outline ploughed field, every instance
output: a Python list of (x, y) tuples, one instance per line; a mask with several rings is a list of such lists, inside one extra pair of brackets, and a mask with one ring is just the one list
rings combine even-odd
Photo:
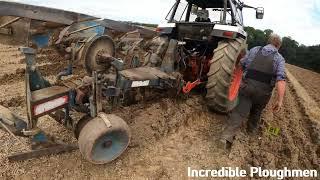
[[(200, 169), (217, 169), (221, 167), (239, 167), (248, 170), (252, 165), (268, 169), (281, 169), (285, 167), (293, 169), (315, 169), (320, 170), (320, 148), (317, 134), (318, 128), (317, 123), (312, 122), (292, 83), (289, 82), (284, 103), (284, 107), (279, 114), (273, 114), (272, 109), (273, 99), (264, 112), (262, 130), (257, 136), (248, 136), (245, 130), (241, 130), (229, 154), (218, 148), (216, 142), (222, 130), (227, 117), (208, 111), (201, 96), (195, 95), (186, 100), (182, 100), (163, 98), (141, 103), (120, 109), (114, 112), (128, 122), (132, 132), (132, 140), (127, 150), (120, 158), (106, 165), (94, 165), (84, 160), (78, 150), (73, 152), (20, 162), (9, 163), (6, 156), (15, 152), (21, 152), (29, 148), (27, 139), (20, 138), (23, 144), (13, 138), (6, 132), (0, 130), (0, 179), (108, 179), (185, 179), (187, 175), (187, 168)], [(25, 118), (24, 81), (24, 62), (23, 57), (15, 46), (0, 45), (0, 104), (9, 108)], [(288, 69), (305, 88), (312, 98), (320, 105), (320, 75), (288, 64)], [(66, 66), (65, 62), (57, 56), (53, 50), (44, 50), (39, 53), (37, 62), (42, 74), (53, 82), (54, 76)], [(48, 117), (42, 117), (39, 122), (39, 126), (47, 132), (68, 143), (78, 143), (71, 133)], [(266, 130), (270, 127), (280, 128), (280, 132), (276, 137)]]
[(291, 65), (287, 65), (287, 67), (290, 71), (295, 77), (298, 81), (299, 83), (303, 84), (304, 88), (308, 91), (309, 94), (318, 104), (320, 107), (320, 77), (318, 73), (308, 70), (295, 66)]

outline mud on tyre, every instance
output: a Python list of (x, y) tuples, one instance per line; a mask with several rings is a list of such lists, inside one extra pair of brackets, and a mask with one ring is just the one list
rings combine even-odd
[[(234, 40), (224, 40), (219, 42), (218, 47), (214, 51), (214, 55), (210, 63), (210, 70), (208, 74), (208, 78), (206, 99), (207, 105), (210, 109), (221, 113), (225, 113), (230, 111), (236, 106), (237, 100), (237, 96), (241, 78), (242, 73), (239, 73), (236, 66), (243, 54), (242, 52), (246, 46), (246, 40), (238, 38)], [(230, 90), (237, 94), (231, 95), (234, 97), (230, 97)]]

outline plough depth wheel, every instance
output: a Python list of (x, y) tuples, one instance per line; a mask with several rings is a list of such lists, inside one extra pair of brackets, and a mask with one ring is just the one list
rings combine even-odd
[(128, 146), (130, 141), (131, 134), (128, 126), (124, 120), (117, 116), (113, 115), (104, 115), (104, 118), (98, 117), (89, 121), (83, 128), (80, 133), (78, 142), (80, 151), (85, 158), (87, 160), (95, 164), (104, 164), (110, 162), (120, 156), (125, 150)]

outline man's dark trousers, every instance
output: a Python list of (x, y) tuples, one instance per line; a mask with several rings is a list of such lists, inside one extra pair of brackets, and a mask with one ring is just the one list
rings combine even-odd
[(248, 119), (247, 127), (252, 130), (256, 129), (260, 121), (260, 118), (263, 110), (266, 106), (270, 99), (272, 92), (272, 87), (269, 85), (251, 79), (247, 79), (242, 83), (241, 88), (239, 92), (239, 103), (231, 113), (228, 119), (227, 126), (224, 130), (221, 138), (228, 141), (232, 143), (235, 136), (244, 122)]

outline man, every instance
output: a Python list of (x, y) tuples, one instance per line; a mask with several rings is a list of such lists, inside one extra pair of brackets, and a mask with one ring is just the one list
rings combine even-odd
[(209, 11), (207, 9), (203, 8), (202, 9), (197, 11), (197, 19), (196, 17), (195, 22), (211, 22), (210, 18), (209, 17)]
[(236, 134), (239, 130), (243, 122), (245, 122), (248, 117), (247, 126), (248, 133), (256, 133), (258, 128), (262, 111), (266, 106), (270, 99), (274, 87), (277, 86), (277, 101), (274, 107), (274, 112), (278, 113), (283, 104), (283, 100), (286, 86), (285, 61), (281, 54), (277, 51), (280, 49), (282, 42), (281, 37), (275, 34), (271, 34), (269, 38), (269, 44), (263, 47), (258, 47), (252, 48), (246, 56), (240, 61), (240, 65), (243, 67), (244, 73), (243, 79), (239, 93), (239, 103), (231, 113), (228, 120), (227, 125), (222, 134), (220, 141), (225, 148), (229, 148), (231, 145)]

